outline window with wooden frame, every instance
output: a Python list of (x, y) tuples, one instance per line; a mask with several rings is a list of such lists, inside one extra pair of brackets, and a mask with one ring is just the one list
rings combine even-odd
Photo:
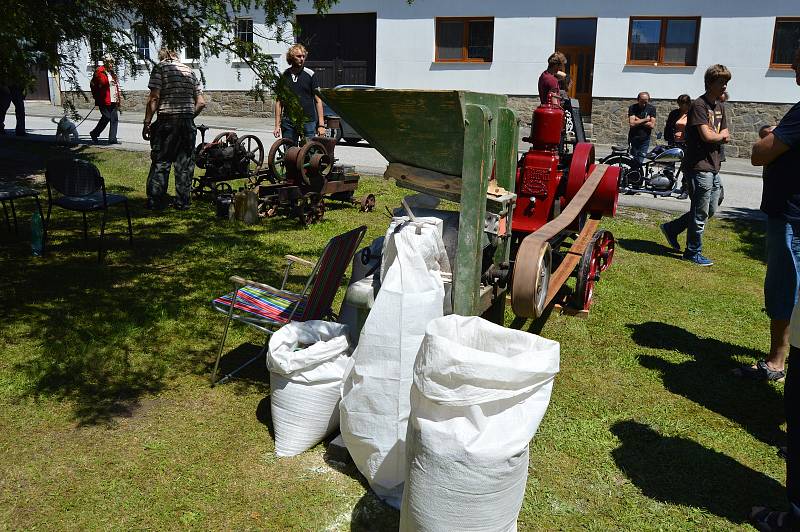
[(635, 65), (666, 66), (696, 66), (700, 24), (700, 17), (630, 17), (627, 64)]
[(794, 61), (796, 52), (800, 46), (800, 18), (777, 17), (776, 20), (770, 62), (770, 68), (789, 69)]
[(489, 17), (477, 18), (446, 18), (436, 17), (435, 22), (436, 37), (435, 48), (435, 62), (491, 62), (493, 54), (493, 40), (494, 18)]
[(150, 59), (150, 46), (149, 35), (146, 28), (143, 25), (132, 28), (134, 44), (136, 48), (136, 54), (139, 60), (143, 61), (149, 59)]
[(253, 19), (249, 18), (237, 18), (236, 21), (237, 26), (236, 33), (236, 38), (242, 41), (249, 43), (253, 43), (254, 37), (253, 23)]

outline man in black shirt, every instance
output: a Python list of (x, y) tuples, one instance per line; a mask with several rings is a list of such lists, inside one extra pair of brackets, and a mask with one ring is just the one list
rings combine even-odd
[(687, 119), (685, 156), (682, 165), (690, 190), (691, 205), (689, 212), (674, 220), (660, 225), (661, 230), (670, 246), (676, 251), (680, 251), (680, 245), (676, 237), (683, 231), (687, 231), (687, 242), (683, 258), (700, 266), (711, 266), (714, 262), (702, 255), (702, 237), (706, 222), (716, 211), (722, 186), (719, 175), (720, 167), (720, 146), (730, 140), (724, 106), (718, 101), (731, 77), (731, 73), (725, 66), (717, 64), (710, 67), (706, 70), (704, 77), (706, 92), (691, 103)]
[(297, 144), (301, 127), (305, 138), (309, 139), (317, 134), (321, 136), (325, 134), (325, 128), (322, 102), (316, 92), (319, 87), (314, 71), (303, 67), (308, 53), (302, 44), (295, 44), (288, 49), (286, 59), (290, 67), (283, 72), (279, 82), (283, 87), (288, 89), (296, 98), (302, 111), (302, 121), (298, 122), (298, 117), (290, 116), (289, 110), (290, 102), (282, 102), (280, 98), (276, 98), (274, 113), (275, 117), (274, 130), (274, 137), (289, 138)]
[(632, 154), (640, 163), (644, 163), (644, 157), (648, 150), (652, 131), (655, 126), (656, 109), (650, 103), (650, 96), (648, 92), (640, 92), (637, 98), (637, 102), (629, 107), (628, 112), (629, 124), (630, 128), (628, 136), (628, 141), (631, 146)]

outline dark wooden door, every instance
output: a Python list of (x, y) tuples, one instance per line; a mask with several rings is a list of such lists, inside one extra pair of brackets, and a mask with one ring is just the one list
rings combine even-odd
[(342, 84), (375, 85), (376, 43), (376, 13), (358, 13), (338, 15), (297, 15), (297, 21), (300, 29), (299, 42), (303, 43), (309, 51), (306, 66), (317, 73), (321, 87), (331, 87)]
[(29, 89), (25, 99), (32, 100), (50, 100), (50, 93), (48, 75), (47, 69), (41, 68), (32, 72), (36, 78), (36, 81), (32, 88)]
[(580, 103), (581, 113), (585, 115), (591, 114), (592, 102), (592, 84), (594, 57), (594, 46), (560, 46), (558, 50), (566, 55), (568, 64), (567, 67), (571, 82), (568, 93), (571, 98), (576, 98)]

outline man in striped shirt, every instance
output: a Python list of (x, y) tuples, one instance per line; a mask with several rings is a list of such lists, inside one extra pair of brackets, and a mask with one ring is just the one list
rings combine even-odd
[[(176, 197), (172, 205), (179, 210), (189, 209), (191, 182), (194, 170), (194, 148), (196, 133), (194, 119), (206, 106), (196, 75), (190, 68), (179, 62), (177, 52), (163, 47), (159, 52), (159, 63), (153, 68), (148, 85), (150, 93), (146, 106), (142, 137), (151, 143), (151, 166), (147, 181), (147, 208), (157, 210), (167, 207), (167, 191), (170, 168), (174, 163)], [(151, 121), (157, 112), (156, 122)]]

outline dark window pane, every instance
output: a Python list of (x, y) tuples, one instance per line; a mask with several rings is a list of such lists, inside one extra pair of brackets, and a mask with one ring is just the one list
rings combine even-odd
[(253, 43), (253, 19), (237, 19), (237, 38), (243, 41)]
[(796, 21), (779, 21), (776, 23), (773, 64), (792, 64), (795, 56), (796, 51), (800, 45), (800, 20)]
[(482, 59), (485, 61), (492, 61), (493, 33), (493, 21), (473, 21), (469, 23), (468, 32), (468, 58), (473, 59)]
[(663, 61), (667, 63), (694, 64), (695, 60), (695, 50), (696, 44), (695, 40), (697, 25), (697, 20), (668, 20), (667, 25), (666, 38)]
[(135, 29), (134, 32), (134, 37), (135, 43), (137, 50), (137, 56), (141, 59), (150, 59), (149, 44), (149, 38), (147, 32), (143, 29)]
[(185, 50), (185, 57), (188, 59), (199, 59), (201, 56), (200, 50), (199, 37), (195, 36), (190, 37)]
[(660, 38), (661, 24), (661, 20), (638, 20), (634, 19), (631, 24), (630, 47), (630, 59), (634, 61), (658, 61), (659, 42)]
[(99, 36), (94, 36), (89, 39), (90, 47), (90, 57), (91, 61), (96, 63), (101, 61), (104, 51), (103, 44)]
[(556, 49), (560, 46), (590, 46), (594, 47), (596, 42), (596, 19), (557, 19), (556, 44)]
[(436, 38), (437, 46), (437, 57), (440, 59), (462, 59), (463, 34), (464, 26), (464, 22), (460, 21), (437, 21), (437, 34)]

